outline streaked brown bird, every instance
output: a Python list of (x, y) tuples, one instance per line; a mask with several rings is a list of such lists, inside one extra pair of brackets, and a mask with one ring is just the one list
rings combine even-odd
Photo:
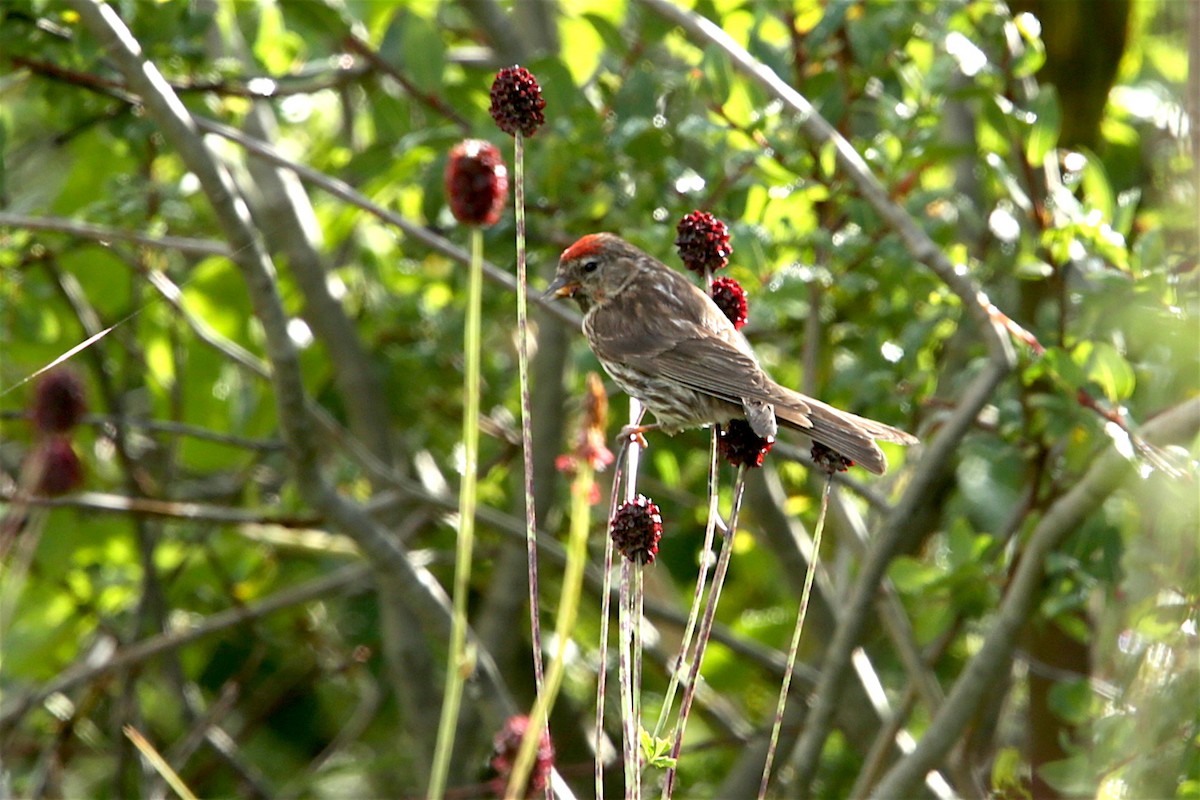
[(629, 433), (655, 429), (670, 433), (745, 418), (758, 436), (774, 438), (780, 425), (795, 429), (878, 475), (886, 470), (886, 460), (875, 440), (906, 444), (917, 443), (916, 437), (885, 424), (845, 412), (777, 384), (760, 366), (750, 344), (707, 294), (682, 275), (614, 234), (599, 233), (586, 235), (565, 250), (546, 296), (572, 297), (584, 312), (583, 329), (591, 348), (607, 372), (625, 392), (641, 401), (656, 417), (655, 423)]

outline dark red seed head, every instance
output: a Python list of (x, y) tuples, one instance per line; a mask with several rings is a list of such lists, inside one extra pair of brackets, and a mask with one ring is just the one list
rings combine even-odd
[(765, 457), (774, 445), (773, 437), (762, 437), (756, 434), (745, 419), (733, 419), (727, 425), (718, 427), (718, 449), (721, 456), (733, 466), (761, 467)]
[(677, 226), (677, 236), (675, 243), (682, 261), (689, 270), (702, 274), (706, 271), (715, 271), (726, 266), (733, 251), (726, 224), (708, 212), (694, 211), (681, 219)]
[(711, 288), (711, 296), (717, 305), (736, 328), (740, 330), (748, 322), (748, 305), (745, 292), (739, 283), (734, 279), (722, 277), (714, 279)]
[(445, 173), (446, 194), (452, 213), (459, 222), (470, 225), (492, 225), (498, 221), (508, 197), (508, 173), (503, 159), (498, 149), (488, 141), (469, 139), (455, 145), (450, 152)]
[(814, 442), (811, 449), (811, 456), (816, 466), (831, 475), (836, 472), (844, 472), (854, 465), (854, 461), (844, 456), (825, 445), (818, 442)]
[(625, 558), (644, 564), (654, 563), (663, 529), (661, 514), (658, 506), (640, 493), (633, 501), (627, 502), (619, 507), (611, 520), (610, 529), (614, 545)]
[(80, 487), (83, 482), (83, 466), (69, 439), (61, 435), (50, 435), (37, 443), (30, 457), (37, 474), (34, 483), (34, 492), (39, 495), (52, 497), (66, 494)]
[[(509, 718), (495, 736), (493, 743), (493, 753), (489, 763), (495, 776), (488, 785), (497, 797), (503, 797), (524, 736), (530, 722), (528, 716), (518, 715)], [(549, 781), (554, 762), (554, 749), (547, 731), (543, 728), (533, 767), (527, 785), (526, 797), (543, 794)]]
[(48, 434), (68, 432), (80, 422), (87, 408), (83, 385), (74, 372), (66, 368), (59, 368), (46, 373), (39, 381), (35, 389), (32, 410), (32, 418), (37, 431)]
[(545, 123), (543, 111), (545, 104), (539, 84), (531, 72), (523, 67), (515, 66), (502, 69), (497, 73), (490, 91), (490, 113), (500, 129), (514, 137), (518, 132), (527, 137), (533, 136), (539, 127)]

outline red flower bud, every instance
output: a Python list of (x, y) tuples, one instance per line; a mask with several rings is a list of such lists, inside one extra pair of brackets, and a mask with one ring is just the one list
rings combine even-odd
[(65, 433), (77, 425), (86, 411), (87, 405), (83, 385), (74, 372), (66, 368), (58, 368), (44, 374), (37, 384), (34, 394), (32, 410), (32, 417), (35, 428), (42, 433)]
[(711, 291), (711, 296), (716, 304), (733, 324), (735, 328), (740, 330), (748, 321), (748, 305), (745, 292), (739, 283), (734, 279), (722, 277), (713, 280)]
[(446, 194), (452, 213), (459, 222), (470, 225), (492, 225), (498, 221), (508, 195), (508, 172), (499, 150), (489, 142), (481, 140), (464, 140), (451, 149), (445, 173)]
[(818, 442), (814, 442), (810, 452), (816, 466), (831, 475), (836, 472), (844, 472), (854, 465), (854, 461), (843, 456), (827, 446)]
[(83, 482), (83, 466), (70, 441), (66, 436), (52, 435), (37, 443), (30, 457), (36, 474), (33, 484), (35, 494), (52, 497), (66, 494), (80, 487)]
[(680, 256), (686, 268), (700, 274), (706, 271), (715, 271), (726, 266), (733, 249), (730, 243), (728, 229), (725, 223), (708, 212), (694, 211), (681, 219), (677, 226), (677, 238), (675, 242)]
[[(518, 715), (509, 718), (494, 738), (492, 755), (489, 764), (495, 776), (490, 782), (490, 788), (497, 797), (503, 797), (524, 736), (530, 721), (528, 716)], [(543, 794), (549, 781), (554, 762), (554, 749), (547, 731), (543, 728), (541, 737), (527, 786), (526, 797)]]
[(524, 67), (514, 66), (499, 70), (492, 85), (490, 93), (490, 113), (501, 130), (514, 136), (519, 132), (527, 137), (532, 136), (545, 121), (543, 110), (546, 105), (536, 78)]
[(640, 493), (634, 500), (623, 504), (617, 510), (610, 523), (611, 534), (615, 547), (627, 559), (645, 564), (654, 562), (663, 530), (661, 514), (658, 506)]
[(774, 439), (770, 437), (759, 437), (745, 419), (733, 419), (727, 426), (718, 426), (718, 450), (722, 457), (733, 466), (761, 467), (766, 455), (774, 445)]

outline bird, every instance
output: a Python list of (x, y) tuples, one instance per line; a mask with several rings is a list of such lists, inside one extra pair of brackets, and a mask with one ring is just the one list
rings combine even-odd
[(838, 409), (779, 384), (762, 367), (748, 341), (707, 293), (681, 274), (614, 233), (585, 234), (562, 253), (554, 276), (543, 297), (574, 299), (583, 313), (582, 329), (594, 354), (617, 385), (655, 415), (655, 424), (627, 428), (623, 433), (633, 435), (655, 429), (671, 435), (687, 429), (726, 424), (744, 418), (757, 436), (774, 439), (781, 425), (798, 431), (875, 474), (884, 474), (888, 463), (876, 440), (906, 445), (917, 443), (917, 438), (897, 428)]

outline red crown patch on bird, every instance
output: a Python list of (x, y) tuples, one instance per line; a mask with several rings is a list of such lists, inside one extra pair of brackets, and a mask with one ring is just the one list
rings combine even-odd
[(597, 233), (583, 236), (564, 251), (561, 257), (563, 261), (570, 261), (584, 256), (593, 255), (603, 250), (606, 239), (613, 234)]

